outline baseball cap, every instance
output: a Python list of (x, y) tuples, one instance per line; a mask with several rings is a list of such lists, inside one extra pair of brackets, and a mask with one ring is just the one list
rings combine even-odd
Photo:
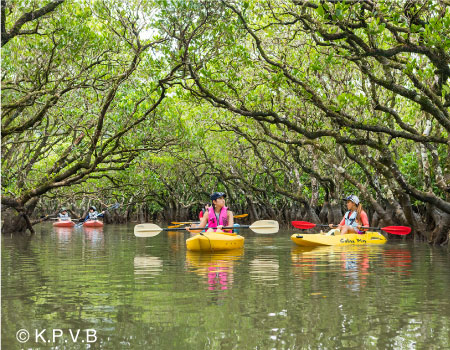
[(213, 192), (215, 193), (211, 194), (210, 198), (213, 202), (213, 200), (217, 200), (218, 198), (223, 197), (225, 198), (226, 196), (226, 194), (222, 192)]
[(345, 198), (344, 199), (344, 200), (351, 201), (357, 205), (359, 205), (360, 201), (358, 197), (355, 195), (350, 195)]

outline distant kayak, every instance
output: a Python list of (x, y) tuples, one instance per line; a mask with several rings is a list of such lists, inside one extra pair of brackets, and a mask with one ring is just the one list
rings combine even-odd
[(58, 221), (53, 223), (53, 226), (56, 227), (71, 227), (75, 226), (75, 224), (74, 222), (69, 220), (70, 221)]
[(367, 232), (364, 234), (350, 234), (329, 236), (322, 234), (305, 234), (299, 233), (291, 235), (291, 240), (296, 244), (300, 246), (332, 246), (353, 245), (376, 244), (382, 244), (386, 243), (386, 239), (381, 233), (377, 232)]
[(84, 222), (83, 226), (86, 227), (103, 227), (104, 225), (105, 224), (101, 221), (97, 220), (89, 220), (85, 222)]
[(244, 245), (244, 237), (236, 234), (223, 232), (204, 232), (206, 233), (199, 234), (186, 240), (186, 245), (188, 250), (193, 251), (205, 251), (209, 252), (214, 251), (222, 251), (242, 248)]

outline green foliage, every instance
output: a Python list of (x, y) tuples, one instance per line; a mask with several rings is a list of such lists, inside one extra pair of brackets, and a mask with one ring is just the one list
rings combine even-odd
[[(113, 197), (124, 202), (147, 204), (152, 213), (174, 206), (194, 207), (204, 202), (208, 194), (218, 189), (227, 191), (238, 206), (245, 206), (248, 195), (260, 207), (295, 207), (298, 202), (307, 203), (317, 194), (315, 206), (324, 202), (326, 193), (337, 199), (342, 192), (363, 192), (366, 197), (424, 189), (423, 165), (417, 154), (422, 144), (428, 145), (429, 161), (440, 169), (448, 169), (448, 126), (445, 121), (450, 93), (447, 73), (450, 42), (448, 5), (428, 2), (420, 9), (413, 3), (379, 2), (373, 10), (370, 3), (314, 1), (304, 5), (292, 3), (255, 1), (238, 3), (207, 1), (101, 1), (66, 3), (41, 22), (42, 35), (17, 37), (3, 48), (2, 124), (5, 134), (2, 139), (2, 191), (13, 198), (33, 193), (44, 183), (50, 187), (42, 194), (51, 192), (81, 201), (91, 188), (97, 188), (101, 197)], [(432, 196), (449, 201), (435, 170), (430, 170)], [(58, 99), (42, 118), (21, 130), (53, 97)], [(55, 190), (64, 174), (79, 166), (67, 188)], [(17, 5), (8, 16), (8, 27), (26, 9)], [(432, 124), (431, 134), (423, 136), (428, 121)], [(74, 178), (87, 169), (91, 171), (79, 179)], [(406, 179), (407, 189), (399, 179)], [(165, 98), (158, 102), (164, 89)], [(393, 176), (395, 166), (400, 174)]]

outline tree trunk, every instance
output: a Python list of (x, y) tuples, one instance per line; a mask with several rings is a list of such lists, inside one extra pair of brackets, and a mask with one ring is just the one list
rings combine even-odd
[(339, 224), (342, 219), (343, 215), (341, 208), (342, 207), (338, 204), (331, 204), (329, 209), (328, 212), (328, 223)]
[(18, 203), (17, 209), (7, 208), (3, 215), (4, 219), (2, 226), (2, 233), (9, 234), (24, 234), (28, 230), (33, 234), (35, 233), (31, 223), (30, 218), (34, 211), (39, 200), (38, 198), (32, 198), (24, 207)]
[(327, 201), (325, 201), (323, 205), (319, 214), (319, 218), (322, 223), (329, 223), (328, 220), (328, 213), (330, 209), (330, 203)]
[(21, 215), (15, 210), (11, 208), (8, 208), (3, 215), (4, 220), (2, 224), (2, 234), (23, 234), (27, 232), (28, 226), (26, 221), (23, 215)]
[(448, 238), (450, 234), (450, 215), (442, 211), (435, 207), (431, 214), (431, 215), (435, 223), (435, 227), (430, 235), (429, 243), (435, 245), (448, 244)]
[(259, 218), (256, 212), (256, 210), (254, 206), (253, 202), (250, 197), (246, 197), (246, 200), (248, 204), (249, 212), (249, 217), (251, 222), (257, 221)]
[(314, 209), (308, 205), (305, 205), (305, 213), (304, 215), (305, 221), (309, 221), (315, 223), (320, 223), (320, 221), (319, 217), (316, 213)]

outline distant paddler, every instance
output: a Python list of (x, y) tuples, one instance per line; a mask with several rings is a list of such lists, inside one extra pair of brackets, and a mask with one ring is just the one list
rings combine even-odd
[(333, 224), (328, 224), (331, 229), (326, 235), (332, 235), (339, 234), (343, 235), (349, 233), (365, 234), (365, 232), (361, 227), (369, 227), (369, 222), (368, 217), (366, 213), (363, 209), (359, 199), (356, 195), (351, 195), (343, 199), (347, 201), (347, 211), (339, 224), (337, 229), (333, 229)]
[(63, 207), (58, 214), (57, 221), (53, 223), (53, 226), (56, 227), (72, 227), (75, 225), (71, 219), (71, 218), (68, 213), (67, 209)]
[(66, 208), (64, 207), (63, 207), (58, 214), (58, 222), (63, 221), (71, 221), (71, 217), (70, 217)]
[[(212, 204), (204, 214), (199, 224), (198, 225), (194, 224), (190, 226), (188, 230), (192, 230), (198, 228), (205, 228), (208, 224), (208, 228), (207, 232), (224, 232), (221, 227), (230, 227), (234, 226), (234, 222), (233, 215), (232, 211), (225, 206), (225, 202), (226, 194), (222, 192), (214, 192), (210, 197)], [(232, 232), (232, 230), (225, 230), (225, 232)]]
[(205, 212), (209, 210), (210, 206), (210, 205), (209, 203), (205, 204), (204, 209), (203, 207), (199, 214), (199, 220), (201, 220), (204, 215)]
[(105, 210), (100, 213), (98, 213), (95, 206), (90, 206), (87, 214), (84, 218), (80, 219), (80, 222), (75, 226), (78, 227), (83, 226), (83, 225), (87, 227), (98, 227), (103, 226), (103, 222), (99, 221), (98, 218), (104, 216)]
[(89, 210), (83, 222), (89, 221), (92, 220), (98, 220), (99, 217), (103, 217), (105, 212), (105, 211), (100, 212), (102, 213), (98, 213), (95, 206), (91, 206), (90, 205)]

